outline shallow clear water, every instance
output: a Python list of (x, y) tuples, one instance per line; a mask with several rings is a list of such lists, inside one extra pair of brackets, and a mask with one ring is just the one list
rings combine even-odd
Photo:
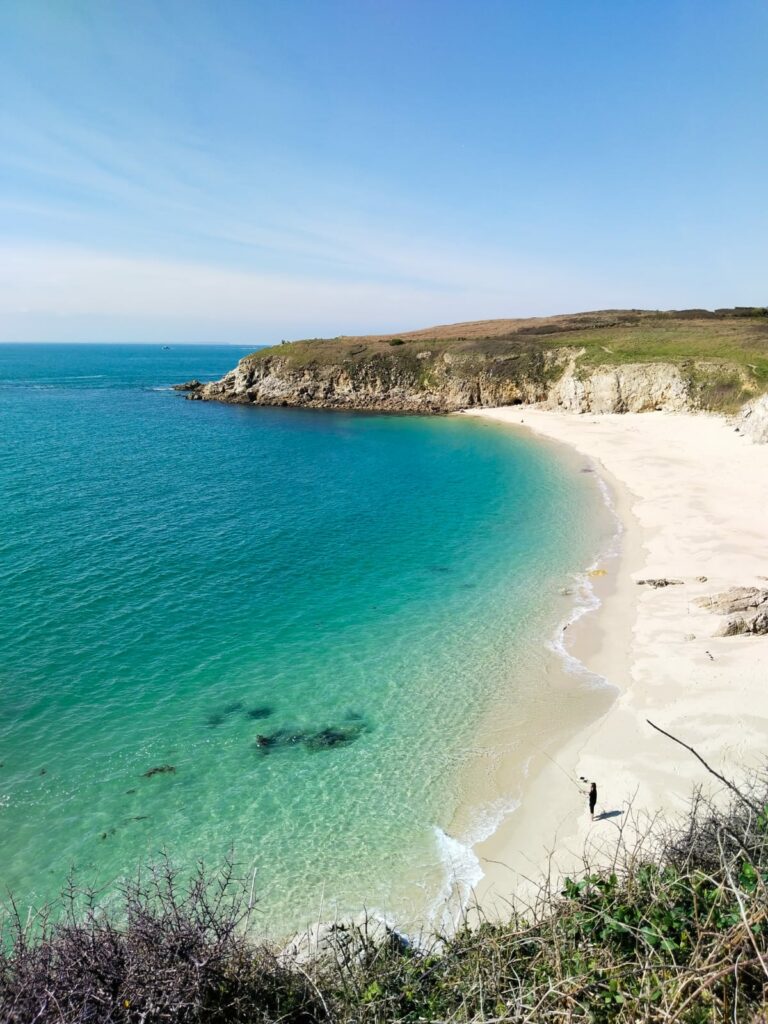
[[(231, 367), (243, 352), (233, 348), (2, 345), (0, 349), (0, 884), (28, 902), (53, 895), (73, 864), (82, 880), (106, 886), (165, 848), (181, 866), (200, 858), (217, 864), (231, 848), (245, 874), (256, 869), (264, 926), (285, 930), (331, 912), (368, 906), (414, 922), (425, 915), (446, 881), (438, 829), (448, 829), (467, 794), (461, 781), (481, 723), (499, 694), (522, 732), (537, 697), (545, 640), (564, 611), (559, 589), (594, 556), (604, 530), (595, 479), (540, 444), (480, 421), (247, 408), (185, 401), (167, 386), (193, 376), (212, 379)], [(176, 771), (144, 775), (162, 764)]]

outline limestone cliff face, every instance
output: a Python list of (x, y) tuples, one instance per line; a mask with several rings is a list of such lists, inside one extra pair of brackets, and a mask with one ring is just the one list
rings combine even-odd
[(657, 409), (677, 411), (691, 407), (689, 386), (675, 366), (660, 363), (630, 364), (617, 367), (580, 367), (574, 349), (554, 349), (539, 355), (467, 356), (461, 353), (437, 353), (427, 349), (403, 355), (326, 363), (310, 362), (303, 366), (281, 356), (247, 357), (219, 381), (188, 387), (190, 399), (256, 404), (423, 413), (443, 413), (471, 407), (540, 403), (574, 412), (638, 412)]
[(577, 413), (611, 413), (640, 412), (654, 410), (681, 411), (692, 407), (689, 386), (675, 366), (661, 363), (643, 364), (631, 364), (615, 367), (598, 367), (585, 374), (572, 364), (550, 390), (546, 400), (547, 406)]
[(764, 395), (744, 406), (737, 419), (737, 424), (742, 433), (748, 436), (756, 443), (768, 443), (768, 395)]
[(447, 412), (478, 405), (501, 405), (542, 400), (547, 393), (538, 373), (524, 370), (519, 374), (490, 360), (486, 366), (473, 359), (470, 366), (460, 355), (446, 354), (434, 360), (431, 352), (416, 353), (415, 359), (377, 358), (358, 362), (297, 365), (277, 356), (259, 360), (246, 359), (222, 379), (191, 392), (190, 398), (270, 405), (360, 409), (430, 413)]

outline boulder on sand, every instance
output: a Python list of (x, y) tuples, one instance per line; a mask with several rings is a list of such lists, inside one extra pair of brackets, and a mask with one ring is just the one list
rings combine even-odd
[(301, 964), (324, 959), (345, 966), (355, 963), (362, 964), (372, 957), (380, 956), (383, 950), (404, 953), (412, 946), (407, 937), (393, 929), (381, 918), (361, 914), (350, 920), (335, 922), (318, 922), (293, 937), (281, 952), (280, 959), (287, 964)]
[(728, 590), (719, 594), (696, 598), (697, 605), (718, 614), (731, 614), (739, 612), (745, 612), (757, 608), (768, 601), (768, 590), (755, 587), (733, 587)]
[(720, 626), (715, 635), (724, 637), (738, 635), (768, 635), (768, 589), (753, 587), (732, 587), (727, 591), (714, 595), (698, 598), (696, 602), (699, 606), (716, 614), (729, 616), (727, 620)]

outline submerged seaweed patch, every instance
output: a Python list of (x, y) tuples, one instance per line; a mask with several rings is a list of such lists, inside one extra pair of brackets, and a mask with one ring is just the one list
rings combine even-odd
[(304, 731), (287, 728), (283, 728), (268, 734), (258, 734), (256, 738), (255, 745), (261, 752), (266, 753), (273, 749), (300, 745), (305, 739), (307, 735)]
[(362, 715), (353, 711), (347, 713), (342, 724), (311, 730), (304, 730), (288, 728), (282, 728), (270, 733), (258, 734), (255, 741), (256, 748), (263, 754), (282, 748), (299, 747), (315, 752), (348, 745), (355, 741), (367, 731), (368, 727)]
[(176, 770), (175, 766), (168, 764), (164, 764), (159, 766), (154, 767), (143, 773), (142, 777), (149, 778), (159, 774), (175, 774)]
[(347, 746), (362, 736), (363, 728), (362, 724), (356, 724), (323, 729), (307, 737), (304, 744), (310, 751), (319, 751), (331, 749), (338, 746)]
[(268, 705), (261, 705), (248, 709), (245, 712), (247, 718), (254, 720), (259, 720), (269, 717), (274, 713), (274, 709)]

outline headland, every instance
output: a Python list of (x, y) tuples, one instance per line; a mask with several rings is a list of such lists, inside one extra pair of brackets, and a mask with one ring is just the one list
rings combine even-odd
[(432, 414), (471, 408), (537, 403), (574, 412), (610, 413), (699, 409), (734, 413), (747, 401), (768, 390), (768, 310), (764, 306), (714, 310), (610, 310), (526, 319), (482, 321), (439, 326), (393, 335), (379, 335), (303, 340), (260, 349), (245, 357), (221, 379), (207, 383), (192, 381), (178, 387), (192, 399), (248, 404)]

